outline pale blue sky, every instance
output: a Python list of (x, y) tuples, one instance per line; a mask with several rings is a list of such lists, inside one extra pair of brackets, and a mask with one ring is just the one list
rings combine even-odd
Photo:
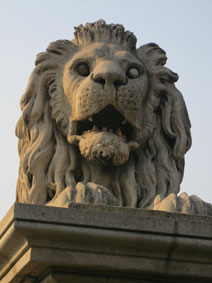
[(129, 1), (109, 0), (72, 1), (64, 0), (20, 0), (8, 1), (0, 0), (0, 33), (1, 37), (0, 52), (1, 65), (0, 72), (1, 81), (0, 86), (1, 103), (0, 118), (1, 127), (0, 168), (1, 175), (0, 182), (1, 193), (0, 206), (0, 219), (4, 215), (15, 200), (15, 191), (19, 162), (17, 151), (17, 140), (14, 133), (16, 123), (20, 115), (19, 102), (21, 96), (25, 89), (30, 74), (34, 67), (35, 54), (45, 50), (49, 43), (58, 39), (73, 39), (73, 27), (83, 23), (95, 21), (101, 17), (109, 23), (121, 23), (129, 30), (134, 32), (138, 40), (137, 46), (150, 42), (157, 42), (167, 53), (168, 59), (167, 66), (179, 74), (180, 78), (176, 85), (184, 95), (192, 125), (193, 146), (186, 156), (186, 166), (185, 175), (181, 190), (193, 194), (197, 194), (204, 200), (212, 203), (211, 167), (212, 149), (212, 129), (211, 125), (212, 117), (212, 93), (211, 89), (212, 77), (211, 67), (212, 63), (212, 0), (196, 0), (133, 0)]

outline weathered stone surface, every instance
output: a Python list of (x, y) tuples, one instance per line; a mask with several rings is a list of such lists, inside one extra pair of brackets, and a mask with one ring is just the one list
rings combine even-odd
[(70, 203), (90, 203), (123, 206), (212, 215), (212, 207), (194, 196), (190, 197), (185, 194), (178, 197), (184, 169), (184, 155), (191, 145), (190, 123), (183, 97), (174, 84), (179, 76), (166, 67), (166, 54), (157, 44), (151, 43), (136, 48), (136, 38), (130, 31), (125, 31), (122, 25), (106, 24), (102, 19), (97, 22), (76, 27), (74, 41), (62, 40), (51, 43), (45, 52), (38, 54), (35, 68), (30, 78), (26, 91), (21, 100), (22, 115), (17, 125), (16, 133), (19, 138), (20, 170), (17, 188), (17, 202), (36, 204), (46, 204), (52, 206), (66, 206)]
[[(132, 283), (132, 278), (127, 278), (121, 277), (123, 278), (107, 275), (109, 276), (104, 276), (104, 277), (96, 275), (86, 275), (80, 274), (82, 275), (75, 274), (71, 274), (60, 272), (51, 272), (51, 274), (44, 278), (41, 282), (42, 283), (62, 283), (60, 282), (67, 283), (73, 282), (87, 283), (96, 282), (101, 283), (105, 283), (109, 282), (114, 283)], [(151, 282), (148, 280), (147, 282), (146, 280), (133, 278), (133, 282), (138, 283), (147, 283)]]
[(62, 208), (16, 203), (11, 209), (0, 224), (0, 279), (2, 283), (15, 282), (116, 282), (200, 282), (212, 282), (212, 217), (195, 215), (170, 213), (159, 211), (83, 204), (73, 204), (68, 208)]

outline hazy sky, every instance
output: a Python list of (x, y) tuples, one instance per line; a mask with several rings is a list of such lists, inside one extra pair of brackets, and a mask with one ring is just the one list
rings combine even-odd
[(212, 0), (201, 0), (197, 1), (193, 0), (154, 0), (132, 0), (128, 1), (122, 0), (97, 0), (77, 0), (50, 0), (19, 0), (9, 1), (0, 0), (0, 33), (1, 37), (0, 52), (1, 65), (0, 72), (0, 91), (1, 99), (0, 124), (1, 128), (0, 167), (1, 176), (0, 181), (1, 194), (0, 203), (0, 218), (2, 218), (14, 202), (19, 162), (17, 151), (17, 139), (14, 134), (16, 123), (21, 113), (19, 105), (20, 98), (24, 91), (30, 74), (34, 67), (35, 54), (45, 50), (49, 43), (58, 39), (73, 39), (73, 33), (74, 27), (82, 23), (93, 22), (101, 18), (105, 19), (107, 23), (122, 23), (126, 29), (134, 32), (138, 40), (137, 46), (150, 42), (157, 42), (167, 53), (168, 59), (167, 66), (179, 74), (180, 79), (177, 83), (178, 89), (183, 93), (189, 113), (192, 127), (193, 146), (186, 156), (186, 164), (185, 175), (181, 190), (191, 194), (196, 194), (206, 201), (212, 203), (212, 188), (211, 181), (212, 171), (211, 167), (212, 149), (212, 129), (211, 125), (212, 117), (212, 74), (211, 70), (212, 62)]

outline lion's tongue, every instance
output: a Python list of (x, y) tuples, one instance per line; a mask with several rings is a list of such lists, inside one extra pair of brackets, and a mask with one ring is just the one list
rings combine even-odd
[[(82, 135), (73, 135), (68, 137), (68, 142), (71, 144), (79, 146), (79, 144), (81, 140), (87, 140), (86, 141), (87, 145), (88, 143), (89, 138), (92, 139), (95, 137), (93, 136), (101, 133), (102, 138), (103, 136), (105, 146), (104, 151), (104, 156), (107, 149), (106, 147), (108, 138), (109, 138), (109, 141), (108, 142), (110, 145), (114, 143), (119, 144), (127, 144), (128, 148), (128, 151), (132, 151), (137, 149), (139, 146), (139, 145), (136, 141), (132, 140), (128, 142), (127, 142), (126, 138), (122, 133), (120, 129), (117, 129), (115, 133), (114, 132), (112, 129), (108, 129), (104, 127), (100, 130), (99, 130), (97, 126), (93, 126), (92, 130), (85, 131)], [(83, 142), (81, 143), (85, 145), (85, 141), (84, 142), (84, 143)], [(112, 136), (112, 141), (111, 139)]]
[(101, 164), (108, 165), (119, 165), (124, 164), (128, 159), (129, 155), (129, 151), (128, 144), (124, 140), (124, 139), (111, 132), (104, 131), (96, 133), (91, 131), (83, 134), (79, 141), (79, 148), (82, 156), (83, 156), (89, 161)]

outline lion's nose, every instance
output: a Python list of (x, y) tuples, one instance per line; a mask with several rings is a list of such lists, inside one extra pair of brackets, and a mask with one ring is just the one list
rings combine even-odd
[(116, 87), (123, 85), (127, 83), (127, 78), (125, 74), (117, 63), (115, 65), (114, 62), (108, 62), (104, 61), (104, 62), (98, 64), (93, 73), (93, 79), (95, 82), (100, 84), (104, 86), (105, 85), (113, 85)]

